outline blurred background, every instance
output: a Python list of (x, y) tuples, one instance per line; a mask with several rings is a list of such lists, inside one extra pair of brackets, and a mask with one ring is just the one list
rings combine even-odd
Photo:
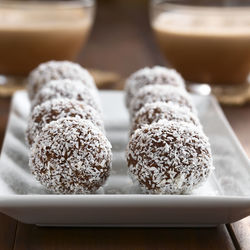
[(75, 60), (90, 70), (100, 88), (110, 88), (123, 89), (124, 79), (133, 72), (145, 66), (164, 65), (176, 68), (183, 76), (188, 83), (189, 90), (201, 94), (209, 94), (212, 86), (212, 91), (222, 104), (241, 105), (250, 101), (250, 86), (249, 82), (250, 62), (250, 0), (153, 0), (97, 0), (95, 7), (92, 0), (44, 1), (18, 1), (8, 0), (0, 2), (0, 75), (0, 96), (9, 96), (16, 90), (25, 87), (25, 77), (29, 71), (42, 62), (53, 59), (58, 60)]
[(97, 3), (96, 19), (94, 25), (90, 38), (79, 59), (79, 61), (88, 67), (94, 67), (110, 71), (116, 71), (124, 77), (136, 70), (142, 67), (149, 66), (156, 64), (164, 64), (164, 61), (156, 45), (150, 25), (149, 16), (149, 0), (99, 0)]
[[(156, 64), (163, 64), (163, 59), (156, 46), (149, 23), (149, 1), (145, 0), (102, 0), (96, 1), (96, 7), (95, 16), (90, 18), (94, 19), (93, 27), (86, 32), (91, 34), (86, 36), (84, 31), (80, 29), (80, 20), (86, 19), (85, 14), (92, 16), (87, 10), (83, 13), (73, 12), (68, 14), (70, 18), (61, 11), (62, 7), (53, 6), (49, 7), (41, 7), (36, 5), (47, 1), (16, 1), (9, 0), (5, 1), (0, 1), (0, 9), (2, 13), (2, 23), (0, 26), (0, 42), (0, 79), (0, 96), (9, 96), (16, 90), (23, 88), (25, 81), (19, 77), (27, 74), (30, 69), (37, 65), (39, 61), (45, 61), (49, 59), (54, 59), (59, 60), (68, 59), (75, 60), (87, 68), (94, 69), (94, 74), (99, 86), (105, 88), (122, 88), (123, 82), (123, 78), (139, 68)], [(65, 33), (59, 34), (59, 24), (65, 28)], [(70, 25), (74, 28), (76, 32), (66, 30)], [(69, 46), (74, 47), (71, 51), (65, 52)], [(48, 51), (51, 57), (46, 57), (44, 51)], [(45, 29), (50, 30), (47, 34), (43, 33)], [(14, 3), (13, 6), (8, 6), (8, 3)], [(60, 1), (68, 3), (76, 1)], [(79, 33), (77, 30), (77, 25), (79, 25)], [(53, 38), (52, 33), (57, 35)], [(89, 1), (85, 0), (84, 4)], [(51, 20), (52, 25), (48, 22)], [(83, 41), (80, 37), (84, 37)], [(78, 43), (81, 43), (80, 48)], [(7, 81), (5, 76), (8, 76)], [(25, 3), (24, 7), (21, 5)], [(79, 35), (77, 38), (77, 31)]]

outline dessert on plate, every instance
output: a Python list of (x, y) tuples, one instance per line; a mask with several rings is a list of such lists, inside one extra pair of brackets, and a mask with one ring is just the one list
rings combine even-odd
[(102, 117), (102, 111), (96, 86), (94, 80), (87, 70), (75, 63), (64, 61), (50, 61), (40, 65), (29, 74), (28, 91), (31, 103), (31, 111), (26, 132), (26, 139), (30, 148), (30, 156), (29, 165), (32, 173), (39, 182), (50, 191), (60, 194), (83, 194), (96, 193), (98, 189), (103, 186), (110, 174), (112, 162), (112, 158), (111, 145), (106, 136), (104, 130), (104, 123)]
[(191, 98), (185, 88), (185, 84), (181, 76), (175, 71), (165, 68), (157, 66), (151, 69), (146, 69), (140, 70), (131, 75), (127, 81), (126, 90), (126, 104), (130, 117), (130, 136), (127, 148), (127, 161), (129, 174), (134, 183), (138, 185), (144, 193), (157, 194), (184, 194), (189, 193), (206, 181), (213, 168), (210, 144), (203, 130), (198, 118), (197, 113)]

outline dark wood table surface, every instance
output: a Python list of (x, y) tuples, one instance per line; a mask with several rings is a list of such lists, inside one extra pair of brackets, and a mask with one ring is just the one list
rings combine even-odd
[[(139, 228), (112, 228), (40, 228), (34, 225), (27, 225), (16, 221), (0, 213), (0, 250), (11, 249), (49, 249), (53, 250), (72, 249), (235, 249), (250, 249), (250, 217), (229, 225), (221, 225), (216, 228)], [(149, 25), (146, 1), (140, 0), (132, 1), (120, 0), (106, 1), (99, 1), (97, 16), (95, 25), (89, 41), (87, 45), (82, 52), (79, 58), (80, 63), (88, 67), (114, 71), (125, 77), (132, 72), (143, 66), (158, 64), (165, 64), (156, 46)], [(246, 105), (242, 107), (222, 107), (231, 125), (250, 158), (250, 105)], [(2, 144), (9, 112), (10, 98), (2, 98), (0, 101), (0, 144)]]

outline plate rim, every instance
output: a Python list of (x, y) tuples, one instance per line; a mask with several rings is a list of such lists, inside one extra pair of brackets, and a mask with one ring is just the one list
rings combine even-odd
[[(140, 199), (140, 197), (149, 197), (146, 199), (151, 199), (151, 197), (164, 197), (168, 200), (172, 197), (171, 199), (194, 199), (209, 200), (212, 196), (216, 201), (217, 199), (226, 200), (229, 198), (233, 200), (246, 200), (250, 202), (250, 196), (246, 196), (242, 195), (243, 196), (229, 195), (220, 195), (216, 196), (212, 195), (191, 195), (187, 194), (181, 195), (166, 195), (144, 194), (90, 194), (72, 195), (50, 194), (9, 194), (5, 195), (0, 195), (0, 208), (3, 201), (10, 201), (15, 199), (21, 202), (25, 199), (30, 202), (33, 199), (38, 199), (42, 197), (42, 199), (53, 200), (57, 197), (62, 197), (61, 200), (66, 199), (70, 199), (73, 197), (80, 197), (76, 199), (81, 199), (84, 197), (95, 197), (95, 199), (100, 199), (100, 197), (132, 197), (136, 197)], [(241, 155), (244, 160), (246, 166), (247, 164), (250, 172), (250, 161), (244, 149), (236, 135), (233, 130), (218, 102), (214, 95), (203, 96), (210, 101), (210, 103), (219, 114), (219, 117), (222, 121), (229, 133), (230, 133), (231, 139), (236, 145), (237, 150)], [(0, 158), (2, 157), (6, 134), (10, 126), (11, 115), (11, 111), (13, 110), (14, 101), (17, 97), (16, 96), (22, 93), (27, 93), (27, 90), (20, 90), (16, 91), (12, 97), (11, 102), (9, 116), (6, 128), (4, 137), (1, 151)], [(102, 93), (122, 93), (122, 90), (98, 90)], [(196, 94), (191, 94), (191, 96), (204, 97)]]

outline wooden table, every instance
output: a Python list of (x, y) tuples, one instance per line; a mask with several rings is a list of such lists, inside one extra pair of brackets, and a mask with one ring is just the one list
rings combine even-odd
[[(235, 249), (250, 249), (250, 217), (230, 225), (221, 225), (216, 228), (186, 229), (166, 229), (160, 228), (136, 229), (128, 228), (124, 229), (92, 228), (40, 228), (33, 225), (26, 225), (16, 221), (0, 213), (0, 249), (21, 249), (25, 250), (30, 249), (48, 249), (58, 250), (67, 249)], [(88, 44), (79, 57), (79, 61), (86, 66), (107, 70), (115, 71), (125, 76), (141, 67), (148, 65), (163, 64), (163, 60), (158, 50), (155, 45), (149, 26), (147, 14), (147, 8), (144, 0), (135, 0), (131, 6), (132, 1), (120, 0), (113, 1), (109, 0), (100, 2), (95, 26)], [(250, 157), (250, 104), (243, 107), (222, 107), (235, 132), (239, 138), (249, 157)], [(0, 144), (2, 144), (4, 134), (9, 110), (10, 99), (0, 99)]]

